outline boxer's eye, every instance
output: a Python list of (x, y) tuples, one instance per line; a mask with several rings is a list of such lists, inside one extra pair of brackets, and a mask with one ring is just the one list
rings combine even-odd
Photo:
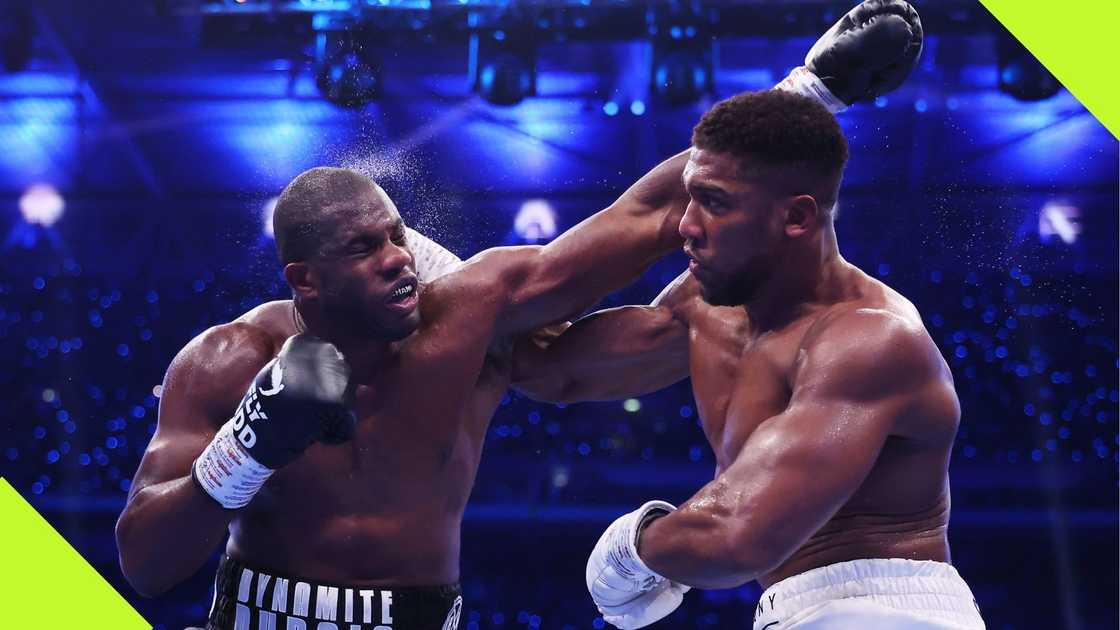
[(698, 198), (701, 205), (713, 211), (720, 211), (726, 209), (726, 204), (720, 199), (707, 195), (702, 195)]
[(357, 257), (364, 256), (378, 249), (384, 243), (384, 239), (379, 239), (364, 237), (360, 237), (352, 240), (347, 243), (344, 250), (344, 255)]

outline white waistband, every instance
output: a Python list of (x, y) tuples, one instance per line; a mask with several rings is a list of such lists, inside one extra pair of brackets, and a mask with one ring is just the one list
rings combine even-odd
[(983, 623), (971, 591), (953, 566), (946, 563), (931, 561), (917, 561), (893, 558), (889, 559), (865, 559), (838, 563), (814, 569), (778, 582), (763, 593), (756, 611), (755, 627), (776, 621), (787, 620), (800, 611), (832, 601), (845, 599), (860, 598), (894, 609), (909, 611), (927, 618), (938, 618), (959, 627), (982, 628)]

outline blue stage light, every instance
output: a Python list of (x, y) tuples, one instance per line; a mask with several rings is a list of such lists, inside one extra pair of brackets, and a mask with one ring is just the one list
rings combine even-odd
[(488, 101), (498, 105), (515, 105), (531, 94), (533, 89), (531, 68), (525, 60), (513, 54), (501, 54), (484, 63), (479, 73), (478, 84), (479, 93)]

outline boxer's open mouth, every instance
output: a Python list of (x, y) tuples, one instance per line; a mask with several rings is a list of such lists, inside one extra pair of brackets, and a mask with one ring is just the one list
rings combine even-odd
[(401, 301), (413, 293), (416, 285), (408, 284), (403, 286), (402, 286), (392, 292), (390, 296), (390, 301)]
[(386, 301), (390, 303), (400, 303), (405, 301), (416, 295), (417, 289), (417, 280), (413, 277), (404, 279), (398, 282), (389, 293)]

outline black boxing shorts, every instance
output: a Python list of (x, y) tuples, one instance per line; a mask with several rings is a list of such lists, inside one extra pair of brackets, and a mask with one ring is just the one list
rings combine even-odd
[(324, 584), (253, 568), (223, 555), (217, 573), (214, 599), (205, 630), (457, 630), (463, 604), (460, 585), (381, 588)]

